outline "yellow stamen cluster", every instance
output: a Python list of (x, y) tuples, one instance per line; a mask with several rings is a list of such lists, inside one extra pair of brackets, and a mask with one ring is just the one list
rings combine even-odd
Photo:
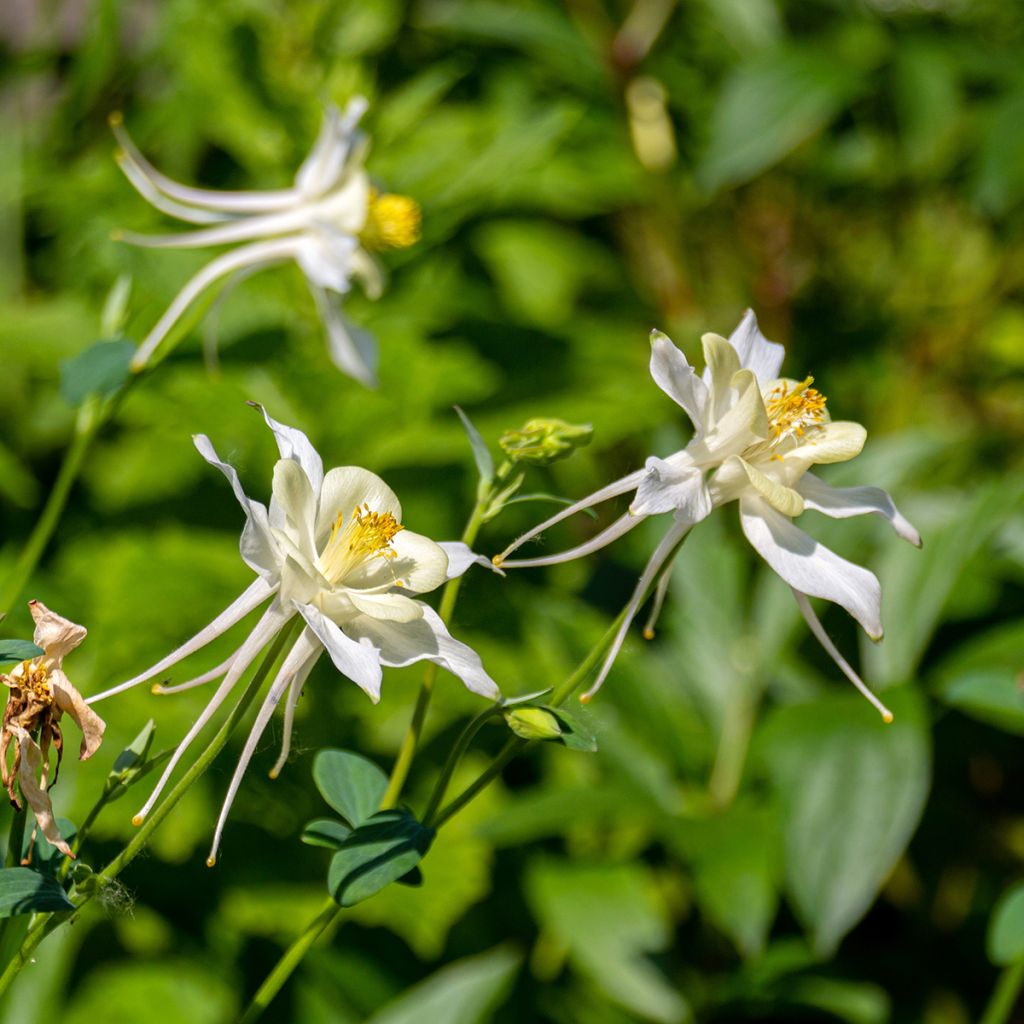
[(391, 547), (394, 536), (405, 527), (390, 513), (372, 512), (366, 503), (355, 507), (348, 521), (344, 522), (344, 515), (340, 512), (332, 527), (330, 536), (320, 558), (322, 570), (331, 581), (339, 581), (367, 556), (378, 555), (387, 561), (397, 558), (397, 552)]
[(768, 393), (765, 402), (766, 409), (773, 432), (777, 439), (790, 433), (802, 438), (807, 428), (819, 426), (823, 421), (825, 413), (826, 397), (810, 386), (813, 382), (813, 377), (808, 376), (805, 380), (792, 386), (783, 381), (778, 384)]
[(41, 704), (53, 704), (53, 695), (48, 680), (48, 673), (46, 668), (38, 662), (27, 661), (22, 664), (22, 675), (17, 680), (17, 684), (25, 695), (31, 694), (35, 701)]
[(367, 218), (361, 234), (362, 241), (367, 248), (378, 250), (409, 247), (419, 240), (421, 232), (421, 210), (419, 204), (408, 196), (387, 193), (381, 194), (372, 189), (370, 196)]

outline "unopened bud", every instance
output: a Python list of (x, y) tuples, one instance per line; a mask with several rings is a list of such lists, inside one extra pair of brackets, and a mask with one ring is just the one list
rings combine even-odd
[(562, 729), (556, 717), (547, 710), (537, 707), (522, 707), (506, 711), (504, 715), (506, 722), (511, 730), (519, 737), (528, 740), (549, 740), (556, 739), (562, 735)]
[(556, 418), (536, 418), (528, 421), (519, 429), (506, 431), (499, 440), (499, 445), (512, 463), (523, 462), (540, 465), (546, 465), (571, 454), (575, 449), (588, 444), (594, 431), (590, 424), (572, 424)]

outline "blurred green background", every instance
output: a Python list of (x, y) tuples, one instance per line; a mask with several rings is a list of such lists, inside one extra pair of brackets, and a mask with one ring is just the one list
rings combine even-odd
[[(401, 496), (410, 529), (455, 538), (474, 500), (472, 458), (451, 405), (462, 404), (488, 441), (533, 415), (592, 422), (593, 445), (550, 470), (533, 470), (529, 487), (578, 497), (686, 440), (680, 415), (647, 378), (648, 330), (661, 327), (696, 360), (702, 331), (729, 332), (750, 304), (769, 338), (786, 343), (788, 376), (814, 375), (834, 415), (868, 425), (867, 451), (828, 479), (886, 485), (925, 538), (921, 553), (901, 544), (880, 521), (802, 521), (817, 537), (881, 575), (887, 640), (858, 651), (865, 676), (898, 715), (886, 729), (810, 639), (783, 584), (756, 565), (727, 508), (684, 549), (656, 641), (633, 634), (591, 713), (599, 754), (536, 746), (438, 837), (417, 890), (394, 886), (348, 913), (333, 943), (312, 954), (265, 1019), (316, 1024), (438, 1022), (917, 1021), (953, 1024), (979, 1019), (1000, 967), (1024, 957), (1024, 925), (989, 931), (996, 902), (1022, 872), (1024, 805), (1019, 787), (1024, 588), (1024, 385), (1024, 21), (1012, 0), (684, 0), (273, 2), (269, 0), (21, 3), (0, 27), (0, 571), (10, 568), (56, 473), (75, 415), (59, 394), (59, 365), (98, 338), (101, 308), (117, 277), (131, 275), (129, 337), (141, 338), (207, 253), (148, 253), (109, 241), (112, 228), (168, 229), (116, 170), (106, 116), (117, 109), (154, 163), (179, 180), (224, 188), (285, 187), (316, 135), (323, 101), (368, 95), (372, 175), (423, 204), (423, 242), (389, 257), (390, 288), (375, 305), (354, 294), (345, 309), (381, 342), (381, 389), (369, 393), (332, 368), (307, 289), (295, 267), (267, 271), (241, 285), (220, 309), (221, 370), (204, 368), (199, 327), (131, 394), (95, 446), (30, 593), (91, 630), (67, 670), (87, 694), (144, 669), (211, 618), (251, 577), (236, 551), (241, 514), (225, 483), (193, 450), (190, 434), (207, 433), (258, 498), (268, 494), (274, 446), (248, 398), (309, 433), (329, 465), (358, 463), (382, 474)], [(213, 1024), (229, 1020), (322, 900), (329, 852), (300, 845), (301, 824), (327, 812), (310, 779), (312, 754), (325, 745), (359, 750), (389, 769), (418, 687), (418, 669), (390, 672), (378, 708), (322, 662), (305, 688), (291, 764), (270, 783), (279, 734), (271, 729), (240, 793), (216, 870), (204, 867), (206, 846), (240, 743), (221, 758), (123, 877), (124, 891), (39, 951), (0, 1019)], [(663, 526), (653, 522), (586, 563), (468, 579), (452, 631), (475, 646), (507, 694), (535, 690), (564, 678), (622, 604)], [(142, 689), (102, 704), (109, 738), (92, 764), (66, 764), (54, 796), (59, 814), (81, 821), (117, 752), (153, 716), (159, 746), (175, 744), (205, 701), (200, 693), (157, 698)], [(408, 799), (419, 808), (445, 753), (478, 701), (444, 675)], [(120, 847), (144, 788), (105, 813), (84, 859), (98, 866)], [(492, 554), (548, 510), (520, 504), (486, 529), (478, 548)], [(840, 611), (824, 621), (847, 653), (863, 640)], [(467, 779), (506, 739), (498, 726), (484, 730)], [(550, 534), (552, 547), (584, 538), (599, 526), (585, 518)], [(230, 651), (232, 638), (193, 661), (197, 672)], [(5, 636), (29, 632), (23, 609), (3, 624)]]

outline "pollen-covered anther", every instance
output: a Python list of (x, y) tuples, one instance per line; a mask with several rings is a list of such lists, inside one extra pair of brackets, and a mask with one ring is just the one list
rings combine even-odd
[(397, 554), (391, 546), (392, 538), (405, 527), (395, 519), (392, 513), (379, 513), (371, 511), (368, 505), (364, 503), (362, 507), (357, 506), (352, 513), (352, 534), (347, 548), (353, 555), (370, 554), (378, 554), (385, 558), (396, 558)]
[(362, 241), (367, 248), (379, 250), (391, 248), (406, 248), (416, 243), (420, 239), (422, 216), (419, 204), (412, 198), (404, 195), (388, 193), (381, 194), (372, 189), (365, 224), (361, 233)]
[(765, 401), (765, 407), (774, 436), (778, 438), (791, 434), (801, 438), (807, 429), (820, 426), (824, 420), (825, 414), (826, 396), (810, 386), (815, 378), (808, 376), (804, 381), (793, 384), (782, 380), (769, 391)]

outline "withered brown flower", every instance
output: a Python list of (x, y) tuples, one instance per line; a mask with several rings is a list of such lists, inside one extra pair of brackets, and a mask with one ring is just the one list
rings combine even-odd
[[(65, 711), (83, 731), (79, 759), (84, 760), (97, 751), (106, 725), (87, 704), (68, 679), (62, 668), (63, 657), (83, 641), (87, 633), (85, 628), (61, 617), (35, 599), (28, 604), (35, 623), (34, 643), (45, 652), (39, 657), (20, 663), (8, 675), (0, 675), (0, 681), (10, 689), (0, 732), (0, 774), (14, 808), (22, 808), (14, 783), (34, 814), (40, 830), (48, 841), (68, 856), (75, 856), (57, 828), (47, 790), (56, 783), (63, 752), (63, 739), (60, 720)], [(51, 745), (57, 755), (53, 781), (49, 780)], [(8, 765), (8, 752), (12, 742), (16, 743), (13, 762)]]

